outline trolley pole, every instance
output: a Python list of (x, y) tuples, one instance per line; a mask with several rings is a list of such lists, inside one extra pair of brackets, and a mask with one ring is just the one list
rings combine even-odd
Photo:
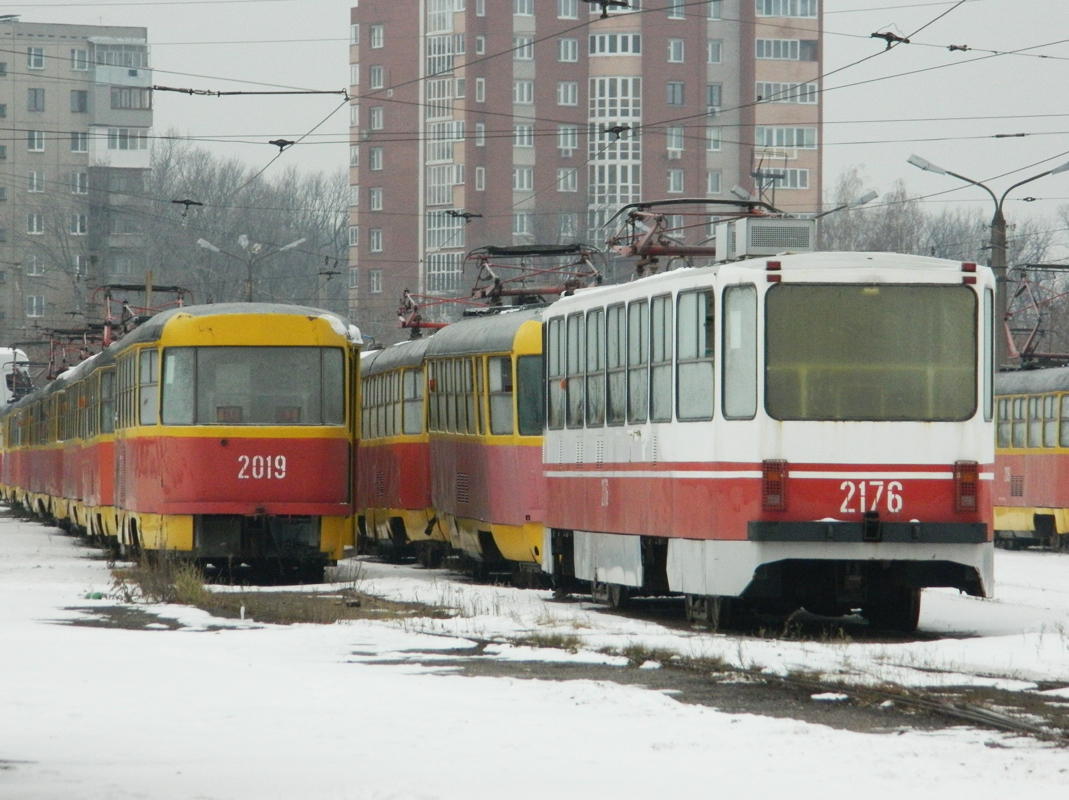
[(1047, 176), (1054, 175), (1069, 170), (1069, 162), (1011, 185), (999, 197), (985, 184), (938, 166), (917, 155), (911, 155), (907, 162), (922, 170), (953, 177), (985, 190), (994, 202), (995, 210), (991, 225), (989, 245), (990, 252), (989, 263), (996, 281), (995, 311), (996, 317), (995, 354), (995, 371), (1008, 367), (1010, 335), (1007, 325), (1008, 319), (1007, 250), (1006, 221), (1003, 210), (1004, 202), (1011, 191), (1023, 185)]

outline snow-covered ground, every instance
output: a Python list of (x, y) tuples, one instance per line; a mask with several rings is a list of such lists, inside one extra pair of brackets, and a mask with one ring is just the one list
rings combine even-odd
[[(1063, 798), (1069, 786), (1069, 751), (1027, 739), (963, 727), (934, 732), (852, 733), (797, 721), (728, 713), (678, 702), (660, 692), (612, 683), (463, 677), (410, 659), (412, 652), (455, 649), (470, 637), (493, 640), (499, 658), (612, 660), (596, 651), (638, 645), (786, 673), (797, 668), (860, 682), (944, 683), (991, 682), (1028, 692), (1037, 680), (1069, 683), (1069, 558), (1051, 553), (997, 553), (997, 598), (983, 602), (943, 592), (926, 591), (921, 626), (931, 640), (895, 643), (799, 642), (708, 634), (599, 612), (585, 603), (552, 603), (548, 593), (466, 585), (443, 573), (367, 563), (355, 566), (358, 588), (393, 598), (450, 604), (462, 612), (454, 618), (287, 626), (220, 620), (184, 607), (152, 607), (151, 612), (183, 623), (179, 630), (71, 626), (62, 623), (88, 617), (74, 607), (114, 605), (107, 565), (74, 540), (39, 524), (4, 519), (0, 521), (0, 798), (208, 798), (212, 800), (290, 798), (622, 798), (898, 796), (914, 798)], [(579, 655), (508, 645), (509, 638), (533, 640), (556, 633), (578, 637), (585, 647)]]

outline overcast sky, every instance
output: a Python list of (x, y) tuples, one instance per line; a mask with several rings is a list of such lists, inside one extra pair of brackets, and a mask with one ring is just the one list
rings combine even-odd
[[(1044, 0), (957, 0), (898, 2), (890, 0), (825, 0), (825, 191), (851, 165), (862, 165), (869, 186), (884, 193), (901, 177), (915, 194), (934, 195), (932, 202), (974, 203), (989, 213), (994, 204), (982, 190), (908, 166), (905, 160), (914, 152), (943, 167), (991, 184), (998, 195), (1013, 183), (1069, 161), (1069, 14), (1061, 3)], [(38, 1), (0, 5), (0, 13), (20, 13), (25, 21), (147, 26), (157, 84), (211, 90), (290, 88), (340, 90), (348, 87), (348, 25), (350, 0), (125, 0)], [(331, 170), (347, 164), (347, 112), (340, 96), (218, 98), (156, 93), (155, 124), (158, 135), (171, 128), (259, 167), (278, 151), (265, 142), (278, 137), (296, 139), (329, 117), (319, 129), (272, 166), (294, 163), (308, 169)], [(1051, 217), (1069, 198), (1068, 171), (1015, 190), (1005, 207), (1010, 222), (1024, 213)], [(890, 49), (869, 34), (890, 31), (913, 42)], [(970, 47), (968, 51), (949, 51), (950, 45)]]

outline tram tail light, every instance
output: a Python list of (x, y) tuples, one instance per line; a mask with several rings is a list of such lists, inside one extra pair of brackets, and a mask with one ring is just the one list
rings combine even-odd
[(954, 466), (955, 498), (955, 510), (961, 512), (973, 512), (977, 510), (978, 506), (979, 472), (978, 463), (973, 461), (957, 461)]
[(787, 487), (788, 464), (786, 460), (764, 460), (762, 464), (762, 508), (767, 511), (785, 511), (787, 506), (787, 499), (786, 495)]

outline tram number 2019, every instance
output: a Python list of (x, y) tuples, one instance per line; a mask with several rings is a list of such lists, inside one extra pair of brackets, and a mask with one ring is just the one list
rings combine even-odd
[(269, 456), (255, 455), (257, 456), (239, 455), (238, 460), (239, 466), (238, 479), (282, 479), (286, 477), (287, 465), (287, 460), (285, 455)]
[(903, 484), (898, 481), (887, 482), (878, 480), (862, 481), (848, 481), (841, 482), (840, 490), (845, 493), (840, 510), (842, 513), (869, 512), (881, 510), (881, 505), (890, 513), (897, 513), (901, 511), (903, 506)]

